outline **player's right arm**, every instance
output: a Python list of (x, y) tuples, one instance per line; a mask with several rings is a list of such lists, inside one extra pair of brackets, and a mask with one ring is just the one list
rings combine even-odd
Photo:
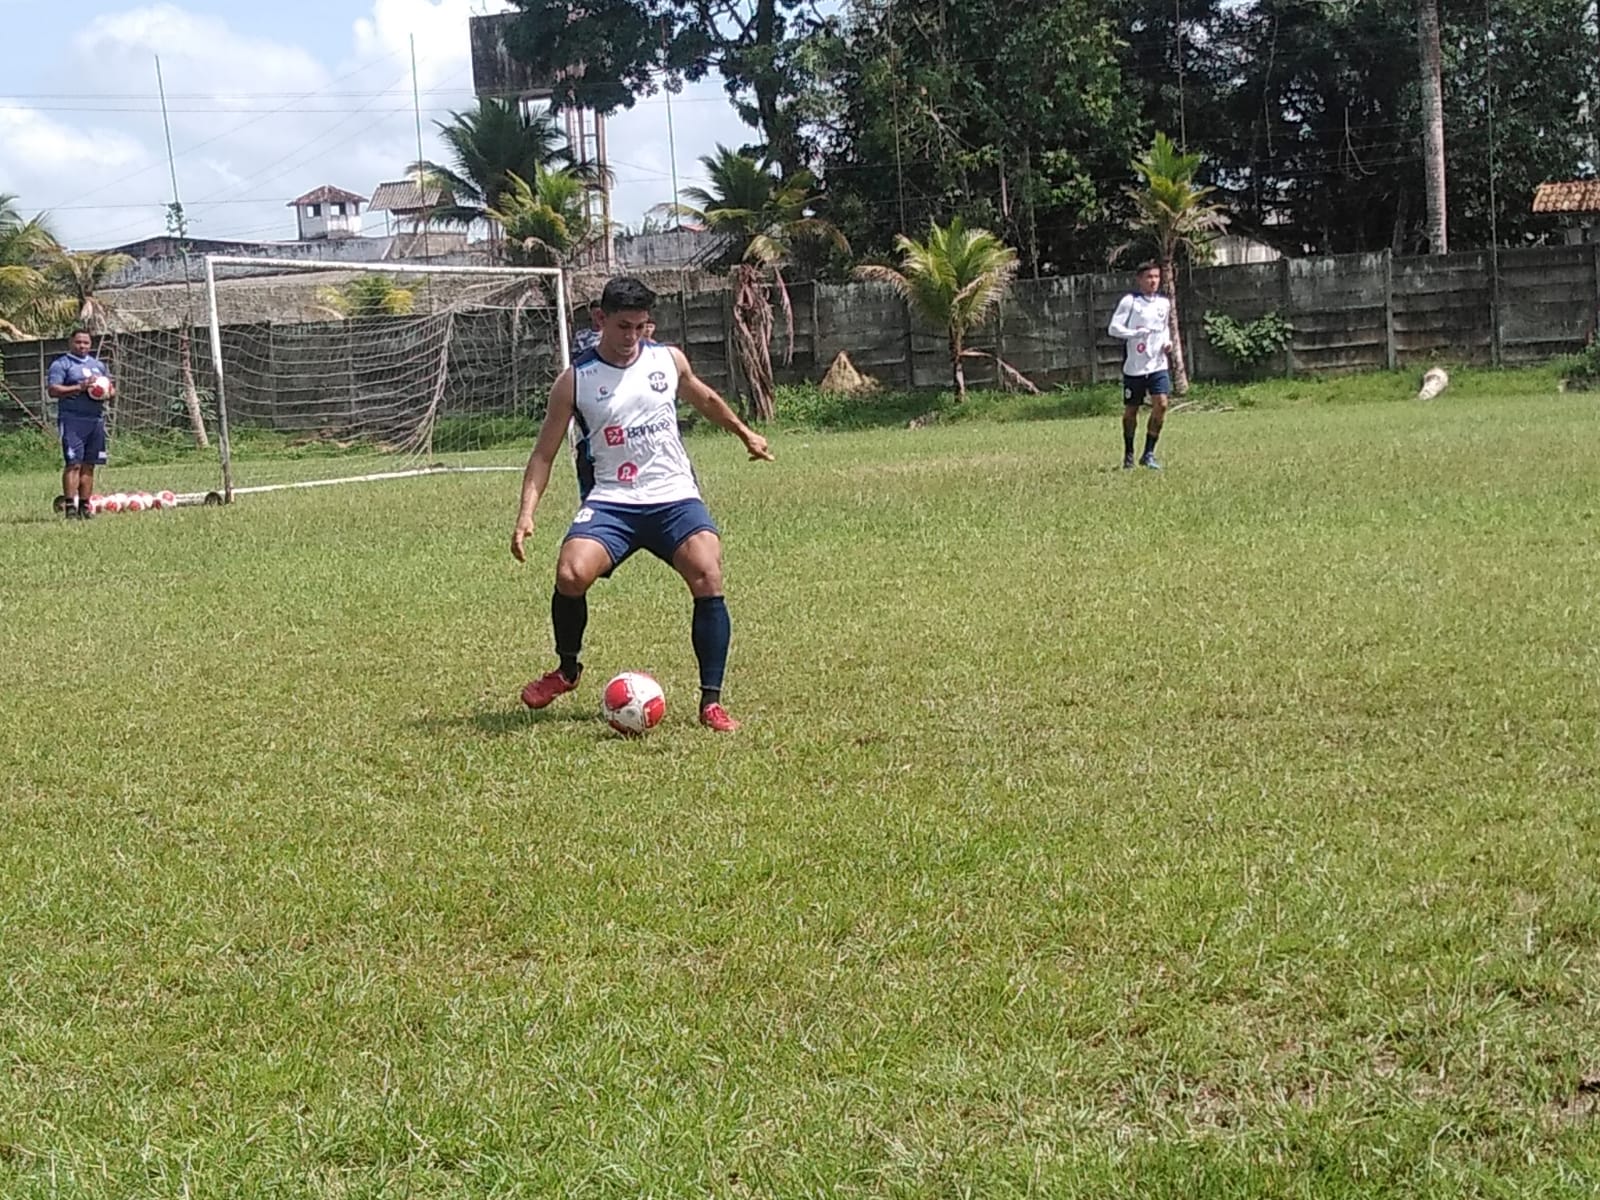
[(87, 379), (75, 384), (67, 383), (67, 365), (64, 358), (59, 358), (50, 365), (47, 380), (47, 391), (50, 398), (59, 399), (86, 392), (88, 385)]
[(1131, 294), (1124, 296), (1115, 309), (1108, 327), (1108, 332), (1111, 337), (1125, 341), (1141, 336), (1145, 330), (1131, 328), (1127, 323), (1132, 319), (1133, 309), (1133, 298)]
[(551, 468), (564, 440), (575, 411), (575, 386), (571, 368), (562, 372), (551, 389), (546, 415), (523, 475), (519, 513), (511, 541), (511, 551), (517, 562), (525, 561), (524, 542), (534, 529), (534, 515), (541, 496), (548, 484)]

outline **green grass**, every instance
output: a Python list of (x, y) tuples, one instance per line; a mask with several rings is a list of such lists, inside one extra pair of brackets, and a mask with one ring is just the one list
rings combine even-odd
[[(246, 498), (234, 506), (68, 524), (39, 515), (52, 473), (0, 477), (0, 767), (6, 818), (0, 873), (0, 1196), (31, 1197), (503, 1197), (515, 1196), (1584, 1197), (1600, 1189), (1600, 1116), (1582, 1081), (1600, 1073), (1600, 503), (1600, 410), (1590, 398), (1463, 389), (1431, 405), (1290, 401), (1170, 419), (1163, 474), (1121, 472), (1115, 419), (779, 435), (774, 466), (744, 464), (732, 439), (695, 436), (692, 450), (726, 536), (735, 643), (728, 701), (747, 729), (720, 740), (695, 727), (687, 596), (668, 570), (640, 560), (594, 592), (584, 691), (539, 715), (518, 710), (517, 687), (548, 664), (550, 561), (574, 500), (563, 470), (523, 568), (506, 554), (515, 478), (464, 476)], [(653, 670), (669, 691), (668, 723), (640, 742), (612, 737), (593, 715), (600, 680), (623, 668)]]

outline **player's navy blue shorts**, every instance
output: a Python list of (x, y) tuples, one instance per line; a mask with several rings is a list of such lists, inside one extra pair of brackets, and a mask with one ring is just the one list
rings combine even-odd
[(1169, 372), (1164, 370), (1141, 376), (1123, 375), (1125, 406), (1142, 405), (1148, 397), (1156, 395), (1171, 396), (1172, 386)]
[(602, 502), (585, 503), (578, 511), (564, 539), (585, 538), (597, 541), (607, 550), (613, 570), (637, 550), (646, 550), (669, 564), (678, 548), (691, 536), (702, 531), (720, 533), (702, 499), (696, 498), (651, 505), (637, 505)]
[(92, 467), (105, 465), (107, 461), (107, 441), (105, 424), (102, 418), (72, 415), (58, 416), (58, 426), (64, 462), (69, 467), (88, 465)]

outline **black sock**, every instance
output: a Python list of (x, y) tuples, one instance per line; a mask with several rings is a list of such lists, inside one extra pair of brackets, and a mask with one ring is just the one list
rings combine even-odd
[(702, 710), (708, 704), (719, 702), (731, 636), (731, 622), (723, 596), (695, 598), (692, 622), (692, 642), (699, 665)]
[(1124, 426), (1124, 436), (1125, 456), (1131, 457), (1134, 453), (1135, 433), (1135, 428)]
[(581, 672), (579, 657), (588, 616), (586, 596), (568, 597), (556, 590), (551, 597), (551, 617), (554, 630), (556, 651), (560, 659), (560, 671), (569, 682), (575, 682)]
[(1159, 437), (1159, 432), (1152, 432), (1147, 430), (1143, 454), (1147, 457), (1152, 455)]

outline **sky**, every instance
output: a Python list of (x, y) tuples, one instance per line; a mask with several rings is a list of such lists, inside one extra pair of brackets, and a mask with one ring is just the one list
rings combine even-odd
[[(434, 122), (473, 105), (467, 17), (506, 7), (497, 0), (194, 0), (156, 3), (80, 0), (58, 6), (35, 0), (0, 1), (0, 191), (13, 194), (25, 216), (45, 211), (56, 236), (73, 249), (105, 248), (165, 232), (165, 208), (173, 196), (157, 88), (156, 55), (166, 90), (179, 191), (194, 238), (294, 239), (293, 198), (326, 183), (369, 197), (379, 181), (401, 178), (417, 154), (409, 38), (415, 37), (425, 158), (446, 160)], [(608, 121), (608, 151), (614, 176), (613, 219), (635, 226), (652, 206), (673, 199), (666, 102), (658, 93)], [(672, 100), (679, 187), (704, 182), (699, 160), (720, 142), (735, 146), (752, 139), (714, 78), (689, 86)], [(367, 215), (362, 232), (382, 234), (384, 216)]]

